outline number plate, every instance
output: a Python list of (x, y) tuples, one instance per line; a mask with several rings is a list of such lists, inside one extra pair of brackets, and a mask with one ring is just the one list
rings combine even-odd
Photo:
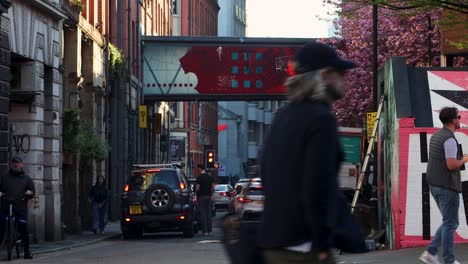
[(254, 201), (253, 203), (257, 205), (263, 205), (264, 203), (264, 201)]
[(129, 213), (133, 215), (138, 214), (142, 214), (142, 206), (140, 205), (130, 205), (129, 212)]

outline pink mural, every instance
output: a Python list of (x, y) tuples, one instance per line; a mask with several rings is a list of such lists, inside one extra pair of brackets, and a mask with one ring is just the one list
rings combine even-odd
[[(398, 118), (398, 143), (398, 155), (397, 160), (391, 159), (396, 163), (391, 174), (391, 212), (393, 223), (393, 242), (395, 248), (415, 247), (428, 245), (442, 222), (441, 216), (436, 204), (429, 191), (429, 187), (425, 179), (427, 164), (428, 146), (432, 135), (442, 126), (438, 116), (441, 109), (448, 106), (458, 108), (462, 116), (461, 120), (462, 128), (456, 132), (456, 136), (465, 153), (468, 153), (468, 71), (427, 71), (428, 84), (430, 92), (431, 110), (434, 127), (425, 128), (415, 127), (413, 118)], [(468, 243), (468, 170), (462, 170), (461, 174), (463, 186), (463, 191), (460, 197), (459, 222), (460, 224), (456, 232), (456, 243)]]
[[(413, 119), (400, 119), (399, 144), (399, 155), (400, 159), (399, 170), (399, 181), (392, 181), (392, 213), (394, 221), (395, 237), (395, 243), (396, 247), (410, 247), (428, 245), (441, 223), (442, 219), (434, 200), (426, 188), (428, 187), (424, 180), (424, 175), (426, 171), (427, 163), (424, 158), (427, 153), (427, 147), (432, 134), (436, 132), (439, 128), (416, 128), (409, 124), (413, 123)], [(456, 233), (456, 243), (464, 243), (468, 242), (468, 226), (467, 222), (468, 216), (468, 205), (463, 202), (464, 200), (468, 202), (468, 193), (464, 191), (460, 198), (459, 219), (460, 225)], [(461, 129), (456, 132), (456, 136), (460, 144), (464, 146), (468, 146), (468, 129)], [(468, 170), (462, 170), (462, 182), (468, 182)]]

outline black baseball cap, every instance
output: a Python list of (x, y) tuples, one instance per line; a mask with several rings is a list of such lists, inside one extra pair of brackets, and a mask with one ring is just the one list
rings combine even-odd
[(12, 162), (23, 163), (23, 159), (19, 156), (18, 155), (14, 156), (11, 160)]
[(347, 70), (356, 67), (356, 65), (354, 62), (346, 60), (340, 58), (335, 49), (330, 46), (329, 45), (314, 41), (310, 42), (307, 42), (298, 52), (295, 57), (295, 60), (299, 67), (297, 67), (296, 72), (301, 73), (322, 69), (328, 67), (334, 68), (340, 70)]

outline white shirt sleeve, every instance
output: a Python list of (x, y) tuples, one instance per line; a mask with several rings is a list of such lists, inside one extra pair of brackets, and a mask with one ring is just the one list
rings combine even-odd
[(457, 158), (458, 147), (455, 139), (453, 138), (449, 138), (444, 142), (444, 146), (445, 154), (446, 159), (451, 158)]

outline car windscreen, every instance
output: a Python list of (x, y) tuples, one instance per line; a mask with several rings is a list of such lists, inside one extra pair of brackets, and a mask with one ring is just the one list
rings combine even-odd
[(219, 185), (215, 186), (215, 191), (224, 191), (224, 192), (228, 191), (228, 189), (227, 185)]
[(129, 180), (130, 189), (137, 190), (146, 190), (150, 185), (157, 184), (163, 184), (168, 186), (172, 189), (176, 189), (179, 188), (179, 183), (176, 171), (159, 171), (157, 172), (153, 172), (137, 173), (131, 176)]
[(264, 191), (263, 188), (257, 187), (250, 187), (247, 192), (247, 195), (264, 195)]

